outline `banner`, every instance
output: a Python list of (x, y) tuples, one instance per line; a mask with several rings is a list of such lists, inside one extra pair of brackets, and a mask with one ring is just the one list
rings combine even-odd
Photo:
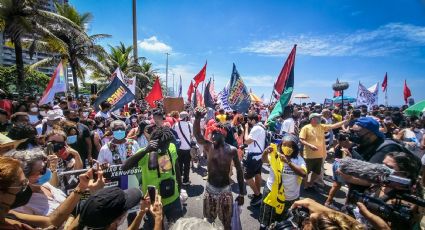
[[(119, 187), (124, 190), (130, 188), (134, 187), (139, 188), (140, 184), (141, 177), (141, 173), (142, 169), (140, 167), (136, 167), (126, 171), (121, 170), (121, 165), (110, 165), (108, 169), (105, 169), (103, 175), (105, 179), (105, 187)], [(76, 170), (62, 172), (58, 174), (59, 188), (67, 195), (69, 195), (79, 183), (79, 175), (84, 173), (88, 171), (88, 169), (82, 169)]]
[(331, 99), (326, 98), (324, 101), (324, 105), (325, 107), (329, 107), (333, 105), (333, 100)]
[(136, 81), (136, 77), (131, 77), (133, 78), (128, 77), (121, 71), (119, 67), (114, 71), (110, 79), (112, 80), (116, 77), (117, 77), (129, 88), (131, 92), (135, 95)]
[(39, 102), (39, 106), (40, 105), (46, 104), (52, 102), (56, 93), (61, 92), (65, 92), (67, 91), (66, 86), (66, 81), (64, 69), (62, 62), (60, 62), (54, 72), (44, 92), (42, 97)]
[(229, 107), (228, 98), (228, 90), (230, 82), (228, 82), (225, 87), (224, 87), (222, 91), (220, 91), (217, 97), (218, 99), (218, 101), (217, 101), (221, 109), (223, 109), (227, 112), (231, 112), (232, 110), (230, 106)]
[(369, 108), (373, 108), (371, 107), (378, 104), (378, 83), (375, 84), (368, 89), (359, 82), (359, 85), (357, 99), (357, 106), (361, 105), (365, 105)]
[(97, 97), (94, 103), (94, 107), (97, 112), (100, 109), (99, 106), (103, 101), (108, 101), (111, 105), (111, 111), (114, 111), (121, 108), (126, 104), (134, 100), (135, 96), (118, 77), (117, 77), (112, 80), (112, 81), (102, 93)]
[(235, 64), (233, 64), (233, 69), (230, 81), (227, 100), (230, 107), (234, 110), (239, 112), (240, 113), (244, 113), (248, 112), (249, 107), (251, 103), (251, 101), (249, 93), (245, 85), (236, 68)]

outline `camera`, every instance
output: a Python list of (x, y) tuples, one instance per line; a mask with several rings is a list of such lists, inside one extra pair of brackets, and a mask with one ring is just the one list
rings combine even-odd
[(269, 226), (268, 230), (286, 230), (301, 229), (303, 225), (304, 220), (308, 218), (310, 215), (308, 208), (302, 207), (288, 210), (288, 218), (284, 221), (274, 223)]

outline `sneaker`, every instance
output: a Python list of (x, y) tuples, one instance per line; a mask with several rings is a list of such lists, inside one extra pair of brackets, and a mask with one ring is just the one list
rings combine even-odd
[(191, 184), (191, 181), (185, 181), (187, 182), (181, 182), (183, 183), (181, 184), (186, 186)]
[(260, 204), (262, 200), (262, 194), (257, 195), (259, 196), (254, 195), (254, 196), (250, 202), (251, 207), (252, 206), (256, 206)]

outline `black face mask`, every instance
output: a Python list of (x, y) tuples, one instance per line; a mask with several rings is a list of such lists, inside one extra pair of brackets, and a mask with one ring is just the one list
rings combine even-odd
[(69, 120), (74, 122), (77, 123), (81, 120), (80, 119), (79, 117), (74, 117), (76, 118), (70, 118)]
[(363, 135), (361, 136), (356, 133), (350, 133), (349, 140), (354, 143), (359, 144), (365, 143), (364, 138), (365, 135)]
[(12, 209), (26, 205), (29, 201), (31, 197), (33, 192), (32, 191), (30, 187), (28, 186), (23, 192), (22, 190), (17, 193), (16, 194), (15, 200), (13, 204), (12, 204), (10, 208)]

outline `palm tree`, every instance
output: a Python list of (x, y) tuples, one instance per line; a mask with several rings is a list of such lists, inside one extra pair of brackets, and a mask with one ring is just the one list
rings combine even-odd
[(57, 37), (49, 31), (46, 25), (55, 22), (57, 27), (76, 29), (75, 24), (59, 15), (46, 11), (37, 8), (42, 4), (37, 0), (0, 0), (0, 30), (4, 32), (5, 38), (10, 40), (14, 44), (17, 72), (17, 82), (18, 92), (22, 91), (23, 82), (25, 77), (23, 57), (22, 53), (23, 51), (23, 43), (29, 40), (36, 40), (41, 37), (53, 41), (59, 44), (61, 43)]
[(86, 26), (92, 18), (91, 13), (84, 13), (80, 14), (74, 7), (68, 4), (61, 5), (56, 3), (55, 4), (58, 14), (74, 23), (79, 29), (68, 29), (66, 30), (59, 28), (54, 24), (50, 24), (50, 30), (66, 45), (59, 44), (54, 41), (47, 41), (48, 45), (47, 46), (57, 51), (59, 55), (55, 57), (48, 58), (32, 65), (32, 68), (34, 68), (45, 65), (56, 63), (58, 58), (68, 61), (71, 68), (73, 80), (75, 96), (78, 97), (79, 92), (78, 89), (78, 78), (83, 82), (85, 81), (85, 67), (89, 66), (92, 68), (102, 72), (107, 71), (94, 58), (98, 55), (105, 53), (104, 49), (100, 45), (96, 45), (96, 41), (101, 38), (110, 37), (110, 35), (105, 34), (87, 35), (86, 31)]
[[(124, 43), (120, 42), (120, 44), (116, 46), (109, 45), (110, 51), (107, 55), (99, 55), (98, 58), (99, 62), (102, 64), (107, 71), (93, 70), (92, 78), (102, 82), (106, 82), (116, 69), (119, 67), (122, 72), (129, 78), (136, 77), (137, 81), (137, 85), (136, 86), (141, 94), (145, 94), (146, 86), (153, 82), (154, 76), (156, 74), (156, 70), (152, 69), (152, 64), (142, 57), (135, 60), (132, 55), (133, 51), (133, 46), (126, 46)], [(140, 61), (143, 64), (139, 64)]]

